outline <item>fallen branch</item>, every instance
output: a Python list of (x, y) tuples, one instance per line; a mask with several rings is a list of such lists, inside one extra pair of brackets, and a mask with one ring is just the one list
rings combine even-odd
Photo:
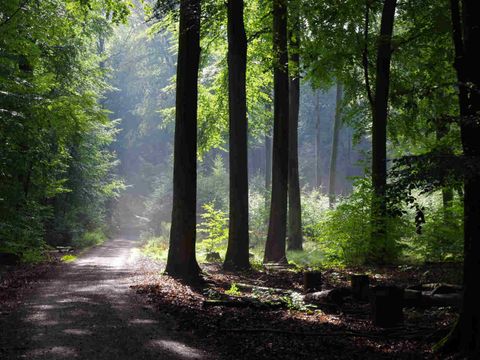
[(268, 328), (252, 328), (246, 329), (234, 328), (232, 329), (223, 329), (223, 331), (238, 333), (265, 333), (265, 332), (284, 335), (301, 336), (308, 336), (329, 337), (333, 336), (344, 337), (359, 337), (376, 339), (383, 338), (393, 337), (406, 339), (410, 339), (419, 337), (423, 337), (429, 335), (433, 331), (420, 331), (416, 333), (408, 332), (409, 333), (399, 332), (392, 332), (386, 331), (382, 333), (373, 334), (369, 333), (364, 333), (352, 331), (319, 332), (297, 332), (293, 331), (283, 330)]

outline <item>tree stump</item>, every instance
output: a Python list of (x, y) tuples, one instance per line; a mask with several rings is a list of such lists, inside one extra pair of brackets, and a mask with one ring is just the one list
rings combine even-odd
[(304, 291), (307, 292), (312, 292), (321, 291), (322, 285), (322, 276), (320, 271), (306, 271), (303, 273)]
[(369, 286), (370, 284), (368, 275), (362, 275), (356, 274), (351, 276), (351, 282), (352, 294), (354, 298), (355, 299), (359, 301), (368, 301), (369, 297)]
[(378, 286), (373, 288), (371, 294), (371, 314), (373, 325), (386, 328), (395, 326), (403, 322), (403, 306), (404, 290), (395, 286)]
[(404, 301), (403, 305), (406, 307), (422, 307), (424, 304), (424, 300), (421, 291), (409, 289), (405, 289), (404, 294)]

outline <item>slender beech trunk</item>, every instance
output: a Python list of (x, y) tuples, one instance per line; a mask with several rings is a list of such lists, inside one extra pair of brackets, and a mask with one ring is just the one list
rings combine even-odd
[(450, 0), (452, 17), (453, 37), (455, 48), (455, 66), (458, 80), (461, 123), (461, 137), (464, 154), (468, 163), (464, 186), (464, 290), (462, 307), (459, 318), (445, 345), (452, 350), (460, 352), (467, 359), (480, 359), (480, 289), (478, 281), (480, 270), (480, 177), (478, 169), (480, 158), (480, 121), (479, 117), (480, 111), (480, 55), (478, 51), (478, 45), (480, 41), (480, 3), (476, 0), (463, 0), (460, 7), (459, 0)]
[(289, 148), (288, 161), (289, 165), (288, 194), (288, 246), (289, 250), (302, 250), (303, 237), (302, 232), (301, 209), (301, 199), (299, 179), (298, 140), (298, 125), (299, 117), (300, 95), (300, 18), (298, 8), (294, 6), (292, 9), (292, 19), (289, 45), (291, 69), (290, 70), (289, 93)]
[[(444, 219), (445, 223), (450, 223), (453, 215), (452, 212), (453, 190), (448, 187), (442, 187), (442, 201), (443, 205)], [(436, 135), (437, 141), (441, 142), (448, 133), (447, 125), (443, 124), (437, 124), (436, 129)], [(441, 151), (446, 155), (452, 154), (451, 148), (443, 146), (442, 147)]]
[(200, 0), (181, 0), (180, 7), (179, 44), (177, 67), (176, 92), (176, 108), (175, 131), (174, 160), (172, 221), (170, 236), (170, 243), (166, 271), (169, 275), (187, 280), (194, 279), (198, 276), (200, 270), (196, 260), (195, 250), (196, 234), (196, 182), (197, 174), (196, 170), (197, 152), (197, 100), (198, 90), (197, 86), (200, 52)]
[(274, 61), (274, 126), (273, 143), (272, 166), (272, 190), (269, 225), (264, 258), (264, 263), (273, 262), (287, 262), (285, 248), (286, 243), (287, 213), (288, 173), (288, 146), (289, 134), (288, 136), (289, 94), (288, 60), (287, 41), (287, 0), (273, 0), (273, 43), (275, 60)]
[(228, 269), (249, 269), (248, 196), (248, 160), (247, 137), (247, 112), (246, 89), (247, 43), (243, 17), (244, 5), (242, 0), (229, 0), (227, 5), (228, 9), (228, 48), (229, 114), (230, 123), (229, 140), (230, 151), (229, 155), (230, 173), (230, 187), (229, 238), (224, 267)]
[(329, 205), (331, 209), (336, 199), (336, 177), (337, 165), (339, 137), (340, 131), (342, 125), (341, 112), (341, 104), (343, 93), (343, 88), (341, 83), (337, 83), (336, 90), (336, 104), (335, 117), (333, 126), (332, 137), (332, 142), (330, 163), (329, 174)]
[(315, 107), (316, 117), (316, 123), (315, 146), (315, 150), (316, 170), (315, 174), (316, 178), (316, 186), (320, 191), (322, 184), (322, 174), (321, 151), (321, 128), (320, 123), (321, 119), (320, 112), (320, 93), (321, 92), (317, 91)]
[(389, 260), (390, 255), (389, 251), (393, 247), (388, 242), (388, 238), (386, 230), (386, 183), (387, 173), (386, 154), (388, 102), (390, 79), (390, 67), (392, 48), (392, 37), (396, 6), (397, 0), (385, 0), (382, 13), (380, 31), (380, 36), (378, 42), (376, 69), (375, 96), (373, 107), (372, 142), (372, 185), (373, 189), (372, 200), (372, 229), (371, 260), (381, 263)]
[(265, 134), (265, 143), (264, 141), (265, 149), (265, 209), (267, 209), (269, 205), (269, 199), (268, 194), (271, 190), (272, 163), (272, 139), (270, 133)]

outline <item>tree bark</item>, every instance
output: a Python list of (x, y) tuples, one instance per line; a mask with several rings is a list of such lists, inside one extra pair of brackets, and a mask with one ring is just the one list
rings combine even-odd
[(270, 132), (265, 135), (265, 189), (267, 192), (270, 191), (271, 184), (272, 168), (272, 139), (271, 137)]
[(172, 220), (170, 236), (170, 242), (166, 270), (169, 275), (187, 280), (198, 278), (200, 269), (196, 260), (195, 250), (196, 234), (196, 182), (197, 174), (196, 170), (197, 152), (197, 101), (198, 89), (197, 85), (200, 54), (200, 0), (181, 0), (180, 7), (179, 43), (177, 67), (176, 92), (176, 108), (175, 131), (173, 189), (173, 197)]
[[(445, 223), (449, 224), (451, 222), (453, 214), (452, 213), (452, 207), (451, 209), (453, 198), (453, 190), (448, 187), (442, 187), (442, 199), (444, 218)], [(436, 135), (437, 141), (441, 142), (444, 137), (448, 134), (448, 127), (444, 124), (437, 124), (436, 129)], [(442, 145), (441, 152), (447, 155), (452, 155), (452, 150), (448, 146), (446, 147)]]
[(465, 174), (464, 197), (464, 294), (459, 318), (453, 330), (446, 343), (446, 347), (459, 352), (468, 359), (475, 359), (480, 357), (480, 305), (480, 291), (478, 283), (478, 276), (480, 269), (480, 178), (477, 165), (480, 159), (480, 123), (479, 119), (480, 109), (480, 74), (478, 44), (480, 40), (480, 3), (476, 0), (463, 0), (460, 5), (459, 0), (450, 0), (451, 8), (453, 35), (455, 50), (455, 61), (459, 90), (460, 118), (461, 136), (464, 155), (469, 163), (473, 166), (473, 170)]
[(279, 263), (287, 262), (285, 249), (286, 241), (287, 215), (288, 169), (288, 137), (289, 125), (288, 121), (289, 109), (289, 88), (288, 65), (287, 36), (287, 0), (273, 0), (273, 26), (274, 68), (274, 123), (272, 169), (272, 190), (269, 225), (264, 258), (264, 263), (274, 262)]
[(321, 92), (317, 91), (315, 108), (316, 116), (316, 127), (315, 142), (316, 174), (315, 172), (316, 178), (316, 187), (321, 191), (322, 181), (322, 174), (321, 151), (321, 130), (320, 123), (321, 119), (320, 112), (320, 93)]
[(246, 88), (247, 42), (243, 17), (244, 7), (243, 0), (229, 0), (227, 5), (228, 17), (228, 58), (229, 100), (229, 115), (230, 123), (229, 140), (230, 152), (229, 161), (230, 167), (229, 236), (224, 268), (238, 270), (250, 268), (249, 259), (248, 206), (248, 160), (247, 137), (247, 111)]
[(392, 38), (395, 12), (397, 0), (385, 0), (382, 12), (380, 34), (377, 51), (375, 94), (372, 129), (372, 185), (373, 189), (371, 210), (372, 235), (370, 250), (372, 251), (371, 260), (378, 263), (388, 261), (391, 254), (392, 246), (388, 242), (388, 237), (386, 231), (386, 201), (385, 197), (387, 172), (386, 153), (388, 104), (390, 77), (390, 67), (392, 48)]
[(288, 250), (302, 250), (303, 237), (302, 232), (301, 209), (301, 199), (299, 177), (298, 144), (298, 125), (299, 117), (300, 95), (300, 18), (298, 10), (292, 8), (293, 15), (292, 18), (290, 37), (290, 63), (292, 66), (290, 69), (289, 94), (289, 147), (288, 162), (289, 166), (288, 193)]
[(341, 110), (341, 104), (343, 93), (343, 88), (341, 83), (337, 83), (336, 92), (336, 107), (332, 138), (331, 156), (330, 160), (329, 177), (329, 205), (331, 209), (336, 199), (336, 173), (337, 169), (338, 147), (340, 130), (342, 125)]

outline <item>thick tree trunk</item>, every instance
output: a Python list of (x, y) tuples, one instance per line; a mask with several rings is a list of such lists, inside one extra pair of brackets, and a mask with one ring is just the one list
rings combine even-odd
[(230, 169), (230, 189), (229, 238), (224, 267), (230, 269), (249, 269), (248, 197), (248, 161), (247, 138), (247, 116), (246, 83), (247, 43), (243, 18), (243, 0), (229, 0), (227, 5), (228, 9), (228, 56), (229, 102), (230, 135), (229, 139), (230, 153), (229, 159)]
[(376, 70), (375, 98), (373, 112), (372, 137), (372, 185), (373, 189), (372, 200), (372, 219), (371, 260), (382, 263), (389, 260), (390, 255), (389, 251), (393, 248), (388, 242), (388, 237), (386, 231), (386, 201), (385, 197), (387, 172), (386, 155), (388, 102), (390, 78), (390, 67), (392, 48), (392, 37), (395, 12), (397, 0), (385, 0), (382, 13), (380, 35), (378, 42)]
[(188, 280), (196, 278), (200, 270), (196, 260), (195, 250), (196, 234), (196, 182), (197, 174), (196, 170), (197, 152), (197, 100), (198, 90), (197, 86), (200, 52), (200, 0), (182, 0), (180, 6), (179, 44), (177, 68), (176, 91), (176, 108), (175, 131), (174, 160), (172, 221), (170, 236), (170, 243), (166, 271), (169, 275)]
[(289, 165), (288, 194), (288, 246), (289, 250), (302, 250), (303, 235), (302, 234), (301, 207), (301, 199), (299, 179), (298, 140), (298, 127), (300, 99), (300, 57), (299, 53), (300, 47), (300, 19), (298, 11), (296, 8), (292, 20), (290, 38), (290, 63), (292, 66), (290, 70), (289, 95), (289, 148), (288, 161)]
[(316, 178), (316, 186), (320, 191), (322, 184), (322, 173), (321, 150), (321, 129), (320, 122), (321, 118), (320, 113), (320, 92), (317, 90), (315, 107), (316, 117), (316, 123), (315, 146), (315, 158), (316, 170), (315, 174)]
[(341, 104), (343, 93), (343, 88), (341, 83), (337, 83), (336, 92), (336, 108), (332, 134), (332, 139), (331, 154), (329, 172), (329, 205), (331, 209), (336, 199), (336, 179), (337, 163), (339, 142), (339, 138), (340, 130), (342, 125), (341, 112)]
[(455, 65), (458, 80), (461, 123), (461, 135), (464, 154), (468, 162), (469, 171), (465, 174), (464, 197), (464, 295), (459, 319), (446, 344), (451, 349), (458, 351), (468, 359), (476, 359), (480, 357), (480, 289), (478, 283), (478, 275), (480, 271), (480, 177), (478, 170), (478, 164), (480, 160), (480, 126), (479, 122), (480, 106), (480, 74), (478, 44), (480, 40), (480, 3), (476, 0), (463, 0), (461, 8), (458, 0), (450, 0), (451, 6), (453, 30), (453, 36), (455, 48)]
[(272, 169), (272, 191), (268, 234), (266, 243), (264, 259), (264, 263), (275, 262), (287, 262), (286, 257), (285, 248), (286, 242), (288, 175), (288, 139), (289, 92), (288, 62), (287, 39), (287, 0), (273, 0), (273, 19), (274, 54), (275, 58), (274, 63), (274, 123)]

